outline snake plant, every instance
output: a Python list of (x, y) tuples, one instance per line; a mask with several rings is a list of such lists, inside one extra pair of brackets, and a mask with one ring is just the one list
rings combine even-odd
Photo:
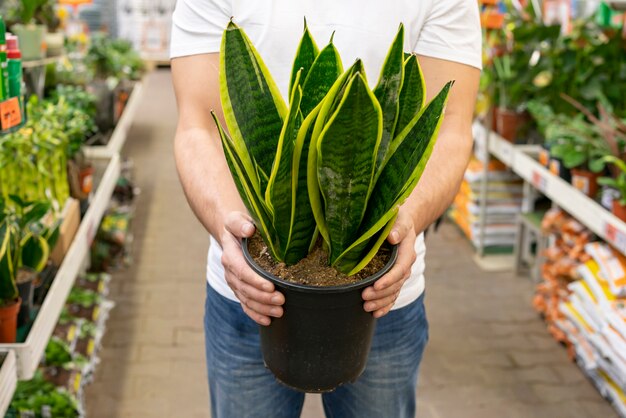
[(370, 89), (361, 59), (344, 71), (339, 53), (331, 41), (320, 51), (306, 25), (296, 54), (289, 86), (289, 104), (285, 103), (276, 84), (254, 46), (241, 28), (231, 21), (224, 32), (220, 52), (220, 93), (227, 131), (214, 114), (227, 162), (240, 195), (275, 261), (293, 264), (306, 256), (320, 235), (329, 254), (329, 264), (347, 275), (354, 275), (372, 260), (392, 228), (400, 206), (416, 186), (434, 146), (452, 82), (448, 83), (430, 103), (425, 103), (425, 85), (417, 56), (403, 53), (404, 29), (401, 25), (385, 59), (379, 79), (374, 89)]

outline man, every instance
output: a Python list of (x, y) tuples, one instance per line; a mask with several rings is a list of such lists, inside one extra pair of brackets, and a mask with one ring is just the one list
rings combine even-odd
[(335, 30), (334, 42), (342, 57), (346, 68), (358, 57), (363, 59), (370, 83), (376, 81), (386, 54), (401, 21), (405, 26), (405, 51), (417, 53), (424, 73), (429, 101), (448, 80), (456, 80), (434, 152), (418, 186), (403, 206), (388, 240), (399, 245), (399, 259), (391, 271), (362, 293), (365, 309), (379, 319), (366, 370), (358, 380), (323, 396), (324, 408), (328, 417), (413, 417), (415, 413), (415, 395), (418, 367), (428, 335), (423, 298), (425, 249), (422, 231), (446, 209), (456, 193), (472, 147), (471, 124), (481, 64), (481, 38), (476, 0), (302, 0), (178, 0), (172, 34), (172, 71), (179, 109), (179, 123), (175, 141), (175, 153), (179, 175), (190, 206), (211, 236), (208, 264), (205, 324), (207, 360), (213, 417), (298, 417), (301, 411), (304, 395), (278, 384), (263, 364), (256, 324), (269, 325), (272, 317), (281, 317), (284, 298), (271, 284), (258, 276), (246, 265), (241, 252), (240, 240), (253, 234), (255, 229), (236, 190), (226, 163), (218, 134), (210, 115), (212, 108), (221, 115), (218, 77), (220, 37), (230, 18), (245, 30), (264, 60), (285, 97), (292, 63), (303, 28), (304, 16), (319, 46), (324, 46)]

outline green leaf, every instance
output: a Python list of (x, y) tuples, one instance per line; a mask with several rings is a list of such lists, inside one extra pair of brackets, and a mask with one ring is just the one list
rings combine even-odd
[(48, 202), (37, 202), (27, 207), (24, 211), (23, 215), (19, 221), (21, 227), (24, 228), (32, 223), (40, 221), (47, 213), (51, 209), (51, 204)]
[(308, 74), (319, 52), (318, 48), (309, 30), (305, 18), (304, 27), (304, 32), (299, 45), (293, 65), (289, 86), (289, 97), (292, 97), (294, 83), (296, 85), (296, 76), (299, 71), (302, 70), (300, 78), (300, 82), (303, 82)]
[(295, 140), (302, 121), (302, 115), (299, 109), (302, 97), (302, 90), (298, 83), (302, 70), (296, 76), (295, 83), (296, 87), (290, 99), (290, 109), (279, 138), (277, 155), (268, 184), (265, 195), (265, 200), (273, 215), (272, 222), (277, 233), (278, 245), (277, 250), (283, 259), (288, 245), (291, 226), (293, 201), (292, 188), (292, 178), (293, 172), (292, 168)]
[(343, 99), (335, 113), (328, 122), (317, 142), (317, 175), (320, 189), (324, 202), (324, 211), (329, 238), (330, 259), (331, 265), (355, 239), (371, 193), (377, 152), (382, 134), (382, 111), (375, 97), (368, 87), (365, 79), (359, 74), (355, 74), (347, 88)]
[(30, 268), (39, 273), (45, 268), (50, 252), (50, 248), (47, 241), (43, 237), (29, 232), (23, 239), (20, 244), (22, 247), (22, 265)]
[(310, 203), (318, 230), (323, 239), (326, 243), (330, 242), (322, 203), (317, 174), (317, 143), (327, 121), (334, 113), (344, 95), (346, 87), (355, 74), (359, 73), (364, 75), (364, 68), (361, 60), (357, 59), (353, 65), (337, 79), (324, 99), (319, 105), (318, 113), (314, 121), (314, 125), (309, 147), (307, 169), (307, 185)]
[(320, 109), (322, 105), (318, 105), (305, 119), (302, 124), (298, 133), (294, 149), (292, 168), (293, 172), (292, 177), (292, 194), (294, 197), (293, 202), (289, 244), (285, 254), (285, 263), (292, 264), (305, 256), (309, 252), (312, 242), (317, 237), (315, 217), (309, 199), (307, 179), (308, 180), (307, 164), (313, 129), (312, 129)]
[(584, 153), (577, 150), (573, 147), (571, 147), (563, 154), (563, 163), (566, 168), (570, 169), (575, 168), (580, 166), (586, 162), (586, 156)]
[[(223, 34), (220, 56), (220, 94), (225, 120), (235, 148), (252, 185), (259, 193), (264, 190), (262, 180), (271, 171), (276, 152), (278, 140), (287, 111), (286, 106), (274, 81), (257, 51), (243, 31), (231, 21)], [(264, 173), (259, 177), (256, 166)]]
[(399, 135), (390, 151), (391, 155), (389, 160), (385, 165), (373, 191), (361, 231), (364, 233), (375, 225), (391, 210), (403, 203), (403, 199), (409, 195), (423, 172), (435, 144), (439, 128), (443, 120), (443, 114), (448, 97), (452, 82), (448, 82), (434, 99), (419, 113)]
[(396, 134), (401, 132), (408, 124), (420, 111), (424, 107), (426, 98), (425, 91), (425, 81), (416, 55), (412, 54), (405, 62), (404, 67), (404, 80), (399, 101), (399, 114), (395, 129)]
[(319, 54), (316, 58), (303, 84), (303, 95), (301, 107), (302, 114), (306, 117), (324, 98), (343, 71), (341, 59), (337, 50), (331, 41)]
[(13, 257), (15, 249), (11, 247), (12, 242), (11, 235), (12, 234), (11, 229), (8, 224), (5, 222), (0, 225), (0, 303), (14, 300), (18, 295), (18, 293), (15, 282), (15, 267), (13, 264)]
[(393, 137), (399, 110), (399, 99), (404, 77), (404, 54), (403, 50), (404, 38), (404, 27), (401, 23), (398, 32), (391, 46), (383, 65), (377, 85), (374, 89), (374, 93), (382, 109), (383, 117), (383, 131), (378, 153), (376, 166), (378, 171), (382, 166), (390, 146)]
[(348, 248), (341, 254), (335, 262), (334, 267), (340, 271), (350, 276), (356, 274), (366, 266), (374, 257), (392, 229), (398, 214), (398, 208), (389, 212), (372, 228), (365, 234), (360, 237)]
[(244, 170), (243, 163), (238, 155), (232, 140), (224, 130), (221, 125), (214, 112), (211, 113), (218, 129), (224, 150), (225, 156), (233, 179), (244, 204), (248, 210), (250, 215), (254, 220), (258, 231), (267, 245), (273, 257), (277, 260), (282, 260), (281, 255), (276, 251), (277, 243), (272, 239), (277, 236), (271, 221), (271, 217), (266, 207), (263, 199), (255, 190), (253, 186), (252, 181)]

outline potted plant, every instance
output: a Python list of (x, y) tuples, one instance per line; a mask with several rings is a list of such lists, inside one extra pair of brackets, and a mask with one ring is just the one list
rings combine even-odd
[(494, 117), (496, 132), (505, 139), (514, 143), (520, 130), (529, 120), (528, 114), (525, 110), (527, 95), (526, 91), (527, 87), (520, 79), (522, 72), (519, 66), (525, 56), (526, 60), (526, 68), (528, 60), (525, 53), (521, 51), (513, 51), (493, 58), (493, 66), (496, 82), (496, 94), (495, 98), (497, 104), (494, 110)]
[(40, 23), (46, 26), (45, 42), (47, 50), (47, 56), (57, 56), (62, 54), (63, 52), (65, 38), (64, 33), (58, 30), (61, 24), (61, 20), (57, 15), (55, 2), (49, 0), (44, 2), (40, 8), (37, 11), (35, 15), (35, 20)]
[(25, 202), (16, 196), (11, 196), (9, 201), (4, 204), (4, 220), (9, 236), (7, 255), (11, 254), (7, 260), (7, 270), (2, 274), (7, 274), (15, 283), (22, 303), (19, 312), (17, 325), (22, 326), (30, 321), (30, 314), (33, 304), (34, 288), (37, 277), (46, 265), (50, 251), (50, 246), (55, 244), (59, 234), (59, 224), (57, 220), (51, 227), (45, 226), (43, 219), (50, 209), (51, 205), (47, 202)]
[(617, 217), (626, 223), (626, 163), (622, 160), (613, 156), (604, 156), (604, 161), (611, 164), (619, 170), (619, 173), (614, 177), (600, 177), (597, 181), (601, 184), (613, 188), (619, 192), (619, 199), (613, 199), (612, 206), (612, 213)]
[(18, 22), (10, 26), (12, 32), (16, 34), (19, 38), (21, 52), (23, 61), (42, 59), (46, 54), (46, 46), (45, 42), (46, 26), (35, 19), (35, 16), (41, 12), (43, 8), (47, 6), (49, 0), (22, 0), (15, 2), (10, 19)]
[[(425, 86), (416, 55), (403, 54), (404, 29), (401, 25), (384, 62), (379, 81), (372, 92), (367, 83), (363, 64), (359, 59), (344, 72), (339, 55), (332, 41), (320, 52), (306, 26), (295, 58), (289, 90), (289, 107), (285, 104), (267, 68), (243, 30), (231, 21), (223, 35), (220, 57), (220, 91), (228, 133), (214, 115), (228, 164), (239, 193), (257, 227), (263, 243), (245, 240), (243, 247), (248, 263), (261, 275), (271, 281), (285, 295), (284, 316), (273, 320), (270, 326), (260, 327), (261, 343), (265, 363), (280, 381), (299, 390), (314, 392), (328, 391), (343, 383), (355, 380), (364, 369), (375, 325), (375, 318), (363, 309), (362, 290), (386, 272), (394, 262), (393, 255), (381, 248), (397, 216), (398, 208), (417, 184), (432, 151), (452, 83), (448, 83), (429, 104), (425, 105)], [(293, 273), (304, 263), (313, 259), (314, 266), (308, 269), (309, 275)]]
[[(556, 114), (549, 105), (532, 100), (528, 105), (528, 109), (538, 125), (545, 139), (543, 152), (549, 152), (549, 156), (543, 156), (543, 160), (549, 160), (548, 167), (553, 174), (558, 175), (571, 183), (582, 192), (591, 197), (595, 197), (598, 189), (597, 179), (605, 167), (604, 156), (610, 154), (619, 154), (620, 147), (616, 139), (602, 133), (600, 125), (591, 124), (585, 120), (585, 116), (596, 119), (586, 109), (574, 117), (562, 114)], [(567, 96), (563, 96), (568, 100), (577, 103)]]

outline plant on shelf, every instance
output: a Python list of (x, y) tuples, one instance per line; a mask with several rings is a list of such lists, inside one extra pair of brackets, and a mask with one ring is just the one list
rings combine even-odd
[(45, 379), (41, 370), (37, 370), (33, 379), (25, 381), (19, 381), (14, 396), (6, 416), (8, 418), (18, 418), (27, 416), (40, 417), (44, 416), (59, 417), (77, 417), (81, 416), (76, 398), (63, 389), (58, 388), (52, 383)]
[(599, 184), (615, 189), (619, 195), (619, 199), (613, 199), (612, 206), (612, 210), (613, 214), (626, 223), (626, 163), (621, 159), (611, 155), (604, 157), (604, 162), (611, 164), (618, 170), (618, 173), (612, 177), (600, 177), (598, 180)]
[[(568, 96), (563, 97), (580, 108), (581, 112), (574, 117), (563, 114), (557, 114), (546, 104), (532, 100), (528, 106), (530, 112), (537, 123), (539, 129), (545, 139), (545, 148), (549, 149), (550, 159), (550, 169), (554, 174), (563, 176), (564, 169), (571, 170), (572, 184), (584, 193), (592, 197), (596, 196), (599, 174), (604, 170), (606, 162), (603, 158), (607, 155), (619, 156), (624, 145), (624, 138), (620, 139), (615, 132), (607, 130), (610, 125), (599, 120)], [(585, 116), (591, 118), (592, 122), (585, 120)]]
[[(32, 290), (37, 274), (41, 272), (47, 263), (51, 246), (55, 245), (59, 235), (59, 221), (55, 222), (50, 227), (46, 227), (43, 219), (49, 213), (51, 206), (48, 202), (25, 202), (16, 196), (10, 196), (9, 201), (0, 201), (1, 216), (0, 223), (0, 241), (3, 245), (0, 249), (0, 306), (13, 306), (16, 300), (21, 304), (20, 313), (23, 317), (22, 322), (27, 321), (33, 301), (33, 295)], [(18, 323), (8, 325), (12, 328)]]
[[(231, 21), (224, 33), (220, 55), (220, 92), (228, 132), (214, 115), (228, 164), (238, 190), (274, 262), (292, 265), (304, 258), (320, 239), (329, 265), (348, 276), (356, 275), (374, 258), (392, 228), (400, 206), (418, 183), (433, 149), (452, 82), (447, 83), (429, 104), (425, 104), (425, 87), (417, 56), (403, 54), (404, 30), (402, 24), (384, 62), (378, 84), (370, 90), (361, 59), (344, 72), (339, 54), (332, 41), (320, 52), (306, 26), (293, 66), (289, 86), (289, 104), (285, 103), (273, 79), (255, 48), (242, 30)], [(323, 287), (309, 286), (311, 295), (322, 308), (308, 310), (305, 318), (291, 302), (288, 283), (259, 270), (285, 292), (287, 316), (261, 329), (265, 360), (271, 370), (280, 375), (270, 352), (273, 345), (287, 344), (287, 350), (311, 357), (317, 373), (336, 366), (331, 360), (320, 365), (319, 358), (335, 356), (349, 341), (322, 344), (313, 340), (269, 341), (286, 333), (287, 321), (297, 321), (297, 326), (307, 330), (316, 321), (328, 322), (329, 318), (320, 318), (328, 307), (328, 296)], [(347, 304), (349, 315), (338, 309), (332, 321), (346, 321), (344, 326), (353, 330), (353, 338), (363, 338), (353, 359), (356, 374), (347, 378), (354, 379), (369, 349), (369, 338), (364, 335), (374, 319), (362, 310), (362, 303)], [(288, 376), (281, 375), (291, 386), (305, 388), (310, 384), (332, 388), (339, 383), (319, 382), (313, 374), (309, 383), (298, 382), (297, 370), (290, 370)], [(366, 278), (354, 286), (345, 285), (332, 295), (360, 299), (359, 286), (365, 287), (368, 282)], [(333, 376), (346, 371), (329, 370)], [(249, 263), (255, 268), (256, 263), (249, 258)], [(336, 327), (339, 323), (334, 322), (328, 328)], [(315, 350), (328, 350), (324, 355)], [(349, 318), (359, 318), (353, 324)]]
[(35, 60), (45, 57), (46, 50), (45, 37), (47, 28), (43, 21), (39, 20), (45, 10), (53, 6), (51, 0), (22, 0), (18, 1), (14, 0), (8, 5), (8, 19), (10, 28), (19, 38), (21, 51), (23, 60)]

